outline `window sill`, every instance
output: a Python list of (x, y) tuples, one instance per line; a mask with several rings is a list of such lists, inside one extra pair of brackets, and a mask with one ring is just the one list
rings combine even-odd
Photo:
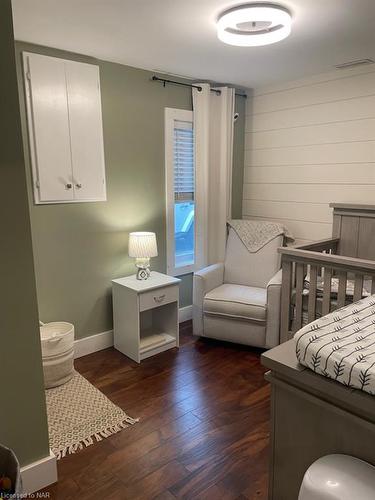
[(197, 266), (191, 266), (188, 268), (180, 268), (169, 270), (167, 272), (168, 275), (176, 277), (184, 276), (189, 274), (193, 274), (198, 268)]

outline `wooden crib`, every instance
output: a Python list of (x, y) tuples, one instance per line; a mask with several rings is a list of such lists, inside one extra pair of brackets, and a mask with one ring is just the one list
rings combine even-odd
[(282, 259), (281, 329), (280, 334), (281, 342), (287, 341), (304, 325), (313, 321), (318, 317), (324, 315), (353, 301), (359, 300), (363, 296), (375, 293), (375, 205), (367, 205), (332, 203), (333, 213), (333, 223), (332, 238), (298, 246), (278, 248)]

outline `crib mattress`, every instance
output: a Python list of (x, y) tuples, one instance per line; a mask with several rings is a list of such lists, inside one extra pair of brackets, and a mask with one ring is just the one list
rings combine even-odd
[(354, 303), (346, 306), (318, 319), (299, 330), (294, 336), (297, 357), (300, 363), (317, 373), (341, 383), (349, 387), (359, 389), (375, 396), (375, 294)]

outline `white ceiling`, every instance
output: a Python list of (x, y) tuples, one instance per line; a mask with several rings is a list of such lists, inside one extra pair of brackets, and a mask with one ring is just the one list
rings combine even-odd
[(225, 9), (243, 2), (236, 0), (13, 0), (15, 33), (16, 39), (81, 53), (116, 62), (157, 71), (251, 87), (283, 81), (331, 70), (334, 65), (350, 60), (362, 58), (375, 58), (375, 0), (279, 0), (281, 4), (291, 9), (294, 21), (291, 36), (282, 42), (264, 47), (243, 48), (225, 45), (216, 38), (215, 21), (218, 14)]

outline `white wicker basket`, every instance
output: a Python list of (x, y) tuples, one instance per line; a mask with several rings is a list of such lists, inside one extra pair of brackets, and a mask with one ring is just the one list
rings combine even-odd
[(45, 387), (48, 388), (56, 387), (65, 383), (71, 379), (73, 375), (74, 343), (74, 326), (66, 322), (50, 322), (52, 323), (43, 324), (40, 328), (43, 367)]

